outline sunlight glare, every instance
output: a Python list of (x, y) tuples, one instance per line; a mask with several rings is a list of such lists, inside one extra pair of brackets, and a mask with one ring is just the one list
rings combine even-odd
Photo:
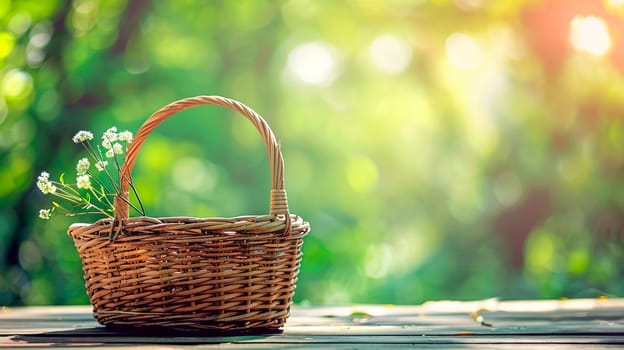
[(578, 51), (586, 52), (598, 56), (605, 55), (611, 47), (611, 37), (610, 37), (607, 25), (602, 19), (594, 16), (575, 16), (570, 23), (570, 29), (569, 40), (572, 46)]

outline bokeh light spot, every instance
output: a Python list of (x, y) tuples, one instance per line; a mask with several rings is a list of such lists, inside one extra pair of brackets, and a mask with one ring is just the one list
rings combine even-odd
[(71, 17), (71, 24), (77, 35), (81, 35), (93, 28), (97, 20), (98, 4), (96, 1), (88, 0), (83, 0), (81, 1), (76, 1), (74, 4), (74, 11)]
[(474, 10), (479, 9), (484, 6), (483, 5), (483, 0), (454, 0), (454, 4), (460, 9), (468, 11), (469, 10)]
[(454, 33), (447, 38), (446, 43), (446, 53), (451, 64), (459, 68), (466, 69), (471, 69), (476, 67), (482, 62), (482, 51), (477, 42), (469, 35), (462, 33)]
[(403, 72), (409, 65), (412, 59), (412, 51), (408, 42), (396, 36), (388, 34), (382, 34), (375, 38), (369, 47), (369, 51), (370, 57), (375, 67), (384, 72), (390, 74), (398, 74)]
[(287, 66), (289, 71), (293, 73), (295, 77), (305, 84), (323, 86), (327, 86), (334, 82), (338, 75), (337, 49), (323, 42), (311, 42), (300, 45), (293, 49), (288, 56), (288, 61)]
[(51, 38), (51, 32), (45, 31), (41, 31), (32, 35), (29, 43), (38, 48), (41, 48), (48, 44)]
[(387, 276), (391, 267), (393, 255), (391, 247), (385, 243), (381, 245), (372, 245), (368, 247), (366, 257), (364, 269), (367, 277), (377, 279), (382, 278)]
[(0, 32), (0, 59), (3, 59), (9, 56), (13, 50), (15, 43), (15, 38), (10, 33), (6, 32), (2, 32), (1, 34)]
[(580, 275), (586, 272), (588, 267), (591, 262), (591, 258), (588, 249), (577, 249), (569, 252), (568, 265), (568, 272), (575, 274)]
[(178, 188), (190, 193), (198, 192), (203, 193), (210, 193), (214, 188), (217, 181), (214, 171), (205, 166), (203, 162), (196, 158), (190, 157), (185, 157), (175, 162), (173, 166), (173, 181)]
[(9, 30), (18, 35), (21, 35), (26, 32), (29, 28), (32, 22), (31, 16), (27, 13), (18, 13), (11, 18), (7, 26)]
[(351, 188), (357, 192), (364, 193), (371, 191), (378, 181), (378, 170), (376, 165), (370, 158), (363, 156), (357, 156), (352, 158), (351, 158), (347, 164), (347, 181)]
[(607, 25), (602, 19), (594, 16), (575, 16), (570, 23), (569, 40), (572, 46), (578, 51), (585, 52), (599, 56), (606, 54), (610, 49), (612, 44), (611, 39)]
[(5, 96), (10, 99), (17, 99), (15, 100), (23, 99), (29, 96), (33, 89), (33, 81), (31, 76), (27, 73), (17, 69), (13, 69), (6, 74), (2, 82), (2, 91)]
[(531, 233), (525, 247), (527, 271), (535, 275), (543, 275), (549, 273), (555, 269), (556, 251), (557, 243), (554, 236), (551, 232), (544, 230), (538, 230)]

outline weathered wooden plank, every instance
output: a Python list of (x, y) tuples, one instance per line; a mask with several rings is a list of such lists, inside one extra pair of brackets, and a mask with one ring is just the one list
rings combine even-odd
[[(485, 327), (478, 323), (468, 314), (420, 315), (396, 317), (392, 315), (360, 317), (305, 317), (296, 308), (284, 331), (289, 334), (337, 334), (365, 335), (372, 333), (382, 335), (404, 334), (411, 335), (451, 335), (468, 333), (487, 334), (588, 334), (618, 334), (624, 331), (624, 315), (619, 314), (620, 320), (613, 315), (566, 319), (553, 313), (544, 317), (533, 316), (529, 318), (517, 313), (502, 316), (486, 314), (484, 318), (492, 327)], [(45, 310), (17, 309), (13, 312), (0, 315), (0, 335), (27, 334), (69, 330), (82, 330), (86, 335), (90, 332), (102, 332), (88, 310), (81, 312), (67, 308), (72, 312), (60, 313), (58, 308)], [(115, 331), (99, 327), (109, 334), (115, 334)]]
[(321, 344), (330, 345), (349, 344), (353, 345), (376, 344), (394, 345), (403, 344), (419, 345), (488, 344), (531, 344), (538, 345), (542, 344), (577, 345), (617, 345), (621, 347), (624, 342), (624, 336), (602, 337), (576, 336), (553, 337), (539, 336), (524, 336), (520, 338), (514, 335), (493, 337), (489, 336), (463, 336), (459, 337), (445, 336), (427, 336), (423, 337), (413, 336), (314, 336), (278, 336), (256, 337), (176, 337), (167, 338), (153, 337), (117, 336), (113, 338), (109, 337), (92, 337), (28, 335), (0, 338), (0, 344), (11, 345), (17, 344), (35, 346), (43, 344), (71, 344), (85, 346), (100, 344), (114, 345), (119, 344), (154, 344), (181, 345), (204, 344), (225, 344), (256, 345), (265, 344), (282, 345), (287, 344), (296, 345)]
[(567, 301), (504, 302), (491, 299), (477, 302), (437, 302), (416, 306), (361, 305), (334, 307), (294, 307), (283, 334), (237, 337), (212, 336), (204, 333), (123, 332), (99, 326), (91, 317), (91, 306), (0, 308), (0, 346), (20, 347), (67, 346), (89, 347), (94, 346), (131, 346), (165, 344), (169, 347), (202, 344), (206, 347), (227, 349), (236, 348), (331, 348), (342, 349), (417, 346), (421, 348), (464, 348), (476, 346), (482, 348), (552, 348), (575, 347), (602, 349), (624, 345), (624, 299), (587, 299)]
[[(310, 326), (292, 326), (286, 325), (284, 332), (289, 335), (305, 335), (309, 334), (322, 335), (338, 334), (356, 336), (364, 336), (372, 334), (381, 335), (405, 335), (409, 336), (440, 335), (452, 336), (469, 334), (492, 335), (544, 335), (570, 334), (597, 335), (616, 335), (624, 333), (624, 324), (620, 322), (607, 322), (595, 321), (589, 322), (565, 321), (554, 323), (539, 323), (535, 324), (521, 323), (491, 327), (484, 327), (474, 323), (463, 326), (449, 325), (414, 325), (410, 324), (400, 325), (385, 325), (378, 323), (367, 325), (343, 325), (329, 324), (325, 326), (318, 325)], [(7, 324), (3, 322), (0, 326), (0, 335), (30, 334), (60, 332), (64, 332), (68, 334), (99, 335), (114, 336), (120, 332), (99, 326), (94, 322), (84, 323), (66, 322), (42, 322), (32, 321), (32, 323), (17, 324), (13, 323)]]
[[(223, 349), (227, 350), (240, 349), (248, 350), (277, 349), (325, 349), (348, 350), (373, 350), (390, 348), (395, 349), (475, 349), (526, 350), (532, 349), (543, 350), (565, 350), (573, 348), (596, 350), (601, 350), (622, 349), (621, 345), (601, 344), (584, 344), (580, 345), (562, 344), (525, 344), (521, 343), (499, 344), (463, 344), (459, 343), (451, 344), (379, 344), (375, 343), (357, 344), (306, 344), (302, 346), (301, 344), (244, 344), (234, 343), (212, 344), (196, 344), (190, 345), (168, 344), (149, 345), (143, 344), (124, 344), (120, 343), (110, 344), (103, 344), (41, 343), (36, 346), (50, 349), (59, 348), (89, 349), (100, 348), (111, 348), (113, 345), (116, 350), (142, 349), (140, 350), (167, 349), (192, 349), (196, 350), (207, 349)], [(3, 344), (0, 338), (0, 347), (7, 346), (11, 348), (32, 347), (32, 344)]]

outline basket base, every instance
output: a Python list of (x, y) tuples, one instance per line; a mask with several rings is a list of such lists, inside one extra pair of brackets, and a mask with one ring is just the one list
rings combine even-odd
[(149, 337), (156, 336), (160, 337), (167, 336), (174, 337), (195, 336), (200, 335), (203, 337), (222, 337), (245, 336), (256, 336), (259, 338), (264, 335), (269, 336), (283, 333), (283, 328), (256, 328), (232, 330), (226, 330), (193, 328), (175, 327), (151, 326), (132, 326), (110, 325), (106, 325), (105, 328), (115, 332), (141, 337)]

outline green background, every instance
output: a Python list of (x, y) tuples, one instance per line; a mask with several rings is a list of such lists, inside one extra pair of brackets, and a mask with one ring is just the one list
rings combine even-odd
[[(65, 229), (76, 219), (57, 215), (50, 222), (37, 219), (38, 208), (49, 207), (49, 200), (34, 188), (34, 179), (45, 169), (56, 179), (62, 172), (72, 173), (82, 150), (70, 141), (77, 130), (88, 129), (98, 135), (111, 126), (135, 131), (154, 110), (179, 98), (205, 94), (223, 95), (240, 100), (266, 118), (281, 141), (286, 164), (285, 175), (291, 210), (311, 223), (313, 231), (306, 238), (296, 303), (418, 303), (433, 299), (608, 297), (624, 295), (624, 78), (624, 6), (621, 1), (559, 0), (532, 1), (504, 0), (274, 1), (0, 0), (0, 305), (87, 304), (79, 258)], [(140, 152), (133, 177), (149, 216), (231, 216), (268, 213), (269, 171), (261, 139), (246, 120), (220, 107), (201, 107), (178, 114), (152, 133)], [(572, 46), (571, 33), (590, 38)]]

